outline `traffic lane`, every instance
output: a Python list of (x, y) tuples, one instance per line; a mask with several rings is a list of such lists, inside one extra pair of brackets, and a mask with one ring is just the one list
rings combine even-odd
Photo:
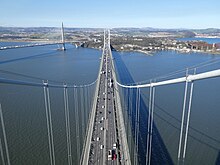
[[(112, 128), (114, 128), (113, 132), (111, 133), (113, 133), (112, 138), (113, 136), (113, 143), (116, 143), (117, 144), (116, 127), (116, 126), (115, 122), (116, 118), (114, 111), (115, 110), (114, 107), (114, 93), (112, 92), (114, 92), (113, 88), (110, 88), (109, 91), (111, 93), (109, 93), (111, 97), (111, 108), (113, 112), (112, 115), (113, 120), (112, 124), (113, 124)], [(119, 158), (116, 158), (116, 162), (115, 160), (113, 164), (118, 164), (118, 159)], [(117, 152), (117, 147), (116, 149), (116, 154)], [(112, 74), (110, 74), (111, 76), (112, 78)]]
[[(101, 129), (102, 127), (103, 129), (103, 122), (102, 124), (101, 119), (102, 115), (101, 117), (100, 112), (97, 119), (98, 124), (97, 125), (97, 135), (96, 135), (99, 140), (97, 146), (97, 151), (98, 151), (97, 153), (98, 157), (98, 161), (99, 163), (104, 161), (101, 159), (103, 158), (102, 151), (101, 145), (103, 145), (104, 141), (103, 142), (104, 138), (104, 135)], [(98, 111), (101, 112), (102, 110), (100, 107)]]
[(103, 104), (102, 97), (102, 93), (104, 88), (102, 88), (101, 90), (100, 88), (99, 96), (101, 96), (97, 105), (96, 115), (97, 113), (96, 117), (95, 132), (93, 132), (97, 135), (95, 136), (101, 139), (96, 143), (96, 161), (94, 161), (98, 164), (101, 164), (99, 163), (103, 162), (101, 154), (103, 152), (99, 151), (102, 149), (98, 148), (102, 145), (103, 142), (104, 144), (103, 139), (105, 138), (101, 138), (105, 136), (104, 135), (101, 130), (101, 127), (103, 127), (103, 124), (100, 123), (102, 116), (100, 112), (102, 112), (102, 108), (101, 105)]
[[(103, 126), (104, 125), (100, 123), (102, 115), (101, 116), (102, 112), (101, 106), (103, 103), (102, 98), (103, 100), (102, 94), (105, 89), (105, 85), (104, 84), (106, 83), (104, 83), (101, 85), (102, 82), (105, 82), (105, 74), (103, 74), (100, 76), (99, 93), (99, 98), (97, 98), (98, 100), (96, 107), (96, 113), (95, 120), (96, 122), (94, 123), (93, 134), (93, 140), (95, 140), (94, 138), (96, 137), (96, 141), (93, 143), (92, 141), (92, 147), (90, 148), (93, 148), (94, 152), (97, 153), (96, 155), (100, 155), (102, 154), (98, 154), (100, 152), (99, 147), (102, 142), (103, 144), (103, 140), (100, 138), (103, 137), (101, 129)], [(104, 65), (102, 67), (102, 71), (104, 71), (106, 73), (105, 69), (107, 64), (103, 63)], [(96, 158), (97, 163), (99, 164), (101, 160), (101, 158)], [(99, 140), (97, 142), (97, 136)], [(95, 146), (97, 147), (94, 147)]]
[(99, 157), (100, 153), (99, 154), (100, 150), (100, 146), (102, 142), (103, 139), (100, 131), (100, 122), (99, 124), (100, 118), (100, 112), (99, 114), (100, 110), (100, 105), (98, 109), (97, 107), (97, 113), (98, 111), (97, 116), (97, 121), (96, 134), (96, 138), (97, 136), (96, 141), (98, 137), (98, 140), (96, 146), (96, 152), (97, 150), (96, 154), (96, 158), (97, 164), (99, 164), (101, 160), (100, 155)]
[[(96, 120), (94, 127), (94, 139), (96, 137), (99, 137), (99, 130), (98, 132), (99, 126), (98, 125), (99, 115), (98, 110), (100, 106), (98, 105), (101, 103), (98, 102), (96, 110), (96, 117), (95, 122)], [(98, 147), (99, 145), (99, 141), (97, 141), (97, 138), (94, 140), (96, 140), (95, 143), (95, 147), (96, 145), (95, 150), (96, 152), (94, 153), (98, 153), (99, 149)], [(93, 156), (96, 157), (92, 159), (95, 159), (96, 164), (97, 163), (99, 159), (97, 156), (97, 154)]]
[[(116, 141), (116, 137), (115, 134), (116, 128), (114, 124), (114, 115), (113, 117), (114, 113), (112, 113), (112, 118), (111, 127), (111, 131), (109, 137), (110, 135), (111, 140), (110, 149), (112, 150), (113, 149), (113, 145)], [(116, 164), (116, 161), (113, 161), (109, 164)], [(112, 110), (112, 105), (111, 108)]]
[[(108, 99), (110, 98), (112, 101), (112, 99), (111, 95), (108, 94), (109, 92), (108, 84), (106, 88), (106, 84), (105, 86), (106, 82), (110, 80), (110, 76), (108, 73), (107, 78), (108, 79), (106, 81), (106, 77), (107, 71), (105, 68), (110, 66), (108, 65), (106, 66), (105, 62), (102, 69), (102, 71), (104, 71), (101, 76), (100, 87), (100, 91), (99, 93), (100, 99), (97, 110), (96, 112), (99, 111), (99, 113), (97, 113), (97, 121), (95, 122), (99, 122), (96, 124), (98, 125), (97, 128), (96, 127), (98, 133), (97, 134), (101, 136), (103, 136), (99, 134), (101, 133), (102, 135), (102, 130), (98, 130), (104, 125), (100, 123), (102, 117), (103, 103), (105, 103), (105, 100), (107, 99), (107, 100), (109, 103)], [(107, 138), (108, 140), (114, 138), (114, 136), (112, 136), (114, 131), (114, 127), (112, 127), (112, 126), (114, 122), (114, 118), (111, 118), (111, 129), (110, 134), (111, 138)], [(108, 103), (108, 105), (107, 109), (112, 109), (113, 105), (110, 101), (110, 103), (110, 104)], [(99, 147), (102, 142), (102, 140), (100, 140), (97, 146), (97, 151), (98, 149), (99, 153), (101, 152), (98, 147)], [(113, 141), (112, 139), (109, 145), (110, 145), (111, 148), (113, 145)], [(99, 164), (101, 160), (101, 158), (98, 158), (98, 162), (97, 163)], [(107, 92), (103, 92), (106, 90), (107, 87)], [(107, 97), (105, 98), (106, 93), (107, 95)], [(113, 114), (113, 111), (110, 112)], [(105, 145), (104, 148), (106, 147)], [(105, 110), (105, 108), (103, 109)]]
[[(107, 75), (105, 67), (106, 69), (107, 65), (105, 64), (104, 63), (103, 68), (104, 71), (102, 76), (103, 84), (101, 85), (102, 87), (101, 93), (102, 97), (101, 99), (102, 101), (102, 107), (101, 111), (102, 109), (102, 114), (104, 114), (106, 109), (106, 82), (107, 84), (106, 79), (106, 73)], [(103, 140), (105, 139), (105, 132), (103, 130), (105, 126), (104, 122), (101, 120), (99, 121), (102, 123), (102, 127), (100, 128), (102, 132), (103, 136)], [(102, 156), (105, 156), (106, 152), (105, 151), (106, 146), (103, 144), (105, 144), (106, 140), (105, 142), (104, 140), (102, 145), (104, 145), (103, 151), (102, 154)], [(105, 161), (104, 159), (103, 161)], [(103, 118), (103, 115), (102, 116)]]
[[(113, 105), (113, 95), (112, 90), (109, 86), (108, 88), (108, 99), (111, 99), (107, 101), (109, 102), (108, 110), (110, 113), (111, 111), (110, 115), (108, 112), (108, 119), (110, 120), (109, 123), (109, 132), (108, 137), (110, 140), (111, 138), (110, 143), (107, 144), (109, 145), (108, 148), (110, 150), (114, 149), (113, 148), (113, 145), (116, 141), (116, 136), (115, 134), (116, 128), (114, 124), (114, 120)], [(117, 164), (117, 161), (116, 161), (110, 160), (112, 161), (108, 161), (108, 164)]]

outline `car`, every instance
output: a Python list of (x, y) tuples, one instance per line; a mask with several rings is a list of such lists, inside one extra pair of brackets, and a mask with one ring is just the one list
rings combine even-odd
[(113, 145), (113, 149), (115, 150), (117, 148), (117, 144), (115, 142)]
[(104, 145), (100, 145), (100, 149), (103, 149), (104, 147)]
[(109, 85), (111, 89), (113, 85), (113, 84), (110, 82)]
[(104, 117), (102, 117), (101, 120), (104, 120)]
[(97, 141), (101, 140), (100, 139), (100, 137), (97, 137)]
[(104, 130), (104, 128), (102, 127), (99, 129)]
[(112, 160), (116, 160), (117, 158), (116, 152), (113, 148), (112, 153)]
[(108, 153), (108, 160), (112, 160), (112, 150), (109, 150)]

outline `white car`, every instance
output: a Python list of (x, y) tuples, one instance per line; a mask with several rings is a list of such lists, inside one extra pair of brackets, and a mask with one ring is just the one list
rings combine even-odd
[(113, 149), (116, 149), (117, 148), (117, 144), (115, 142), (113, 145)]
[(104, 145), (100, 145), (100, 149), (103, 149), (104, 147)]

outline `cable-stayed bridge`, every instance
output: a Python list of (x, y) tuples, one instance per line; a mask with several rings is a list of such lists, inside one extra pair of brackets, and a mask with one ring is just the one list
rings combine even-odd
[(66, 50), (65, 46), (65, 42), (64, 29), (63, 24), (62, 22), (61, 31), (61, 41), (56, 42), (58, 41), (53, 42), (49, 41), (51, 42), (36, 43), (32, 43), (23, 45), (19, 45), (5, 46), (0, 47), (0, 50), (14, 49), (21, 48), (33, 47), (40, 46), (55, 45), (60, 45), (62, 46), (58, 48), (58, 50), (62, 50), (64, 51)]
[[(30, 81), (1, 78), (0, 83), (5, 84), (17, 85), (25, 87), (35, 87), (41, 89), (42, 103), (45, 111), (44, 115), (45, 119), (45, 125), (47, 132), (47, 136), (48, 164), (54, 165), (59, 163), (56, 152), (58, 146), (55, 145), (53, 114), (53, 97), (51, 94), (54, 89), (58, 89), (62, 99), (62, 104), (61, 108), (64, 112), (65, 126), (66, 146), (67, 150), (66, 155), (66, 164), (70, 165), (73, 164), (184, 164), (187, 156), (187, 147), (189, 134), (190, 118), (192, 107), (194, 88), (195, 82), (213, 78), (220, 76), (220, 69), (207, 72), (196, 74), (196, 69), (192, 75), (187, 71), (184, 77), (169, 79), (162, 81), (151, 80), (149, 84), (133, 85), (125, 85), (121, 84), (118, 78), (117, 71), (110, 47), (110, 32), (105, 30), (104, 37), (104, 41), (103, 52), (97, 80), (89, 84), (83, 85), (73, 85), (65, 83), (61, 84), (57, 84), (44, 81), (41, 83), (30, 82)], [(168, 152), (161, 143), (156, 126), (154, 122), (155, 94), (159, 86), (173, 85), (179, 83), (185, 83), (185, 92), (183, 97), (182, 115), (176, 161), (171, 159)], [(8, 145), (8, 137), (4, 122), (4, 113), (5, 106), (0, 106), (1, 132), (0, 147), (2, 162), (4, 164), (16, 164), (12, 159), (11, 149)], [(141, 140), (143, 132), (140, 132), (141, 117), (142, 113), (143, 96), (142, 92), (145, 88), (149, 88), (149, 96), (148, 105), (145, 105), (147, 122), (143, 124), (147, 125), (146, 139), (146, 143), (142, 144)], [(75, 120), (75, 123), (72, 123), (71, 118)], [(154, 139), (157, 143), (156, 146), (153, 142)], [(75, 133), (75, 138), (72, 137)], [(73, 127), (75, 132), (73, 133)], [(144, 162), (142, 159), (144, 156)], [(160, 158), (160, 160), (155, 159)]]

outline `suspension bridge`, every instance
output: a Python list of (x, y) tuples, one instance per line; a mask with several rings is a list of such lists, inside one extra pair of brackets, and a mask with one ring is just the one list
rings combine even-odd
[[(186, 69), (186, 75), (182, 77), (157, 81), (153, 79), (147, 84), (125, 85), (120, 82), (118, 76), (110, 46), (110, 30), (104, 31), (104, 43), (100, 67), (97, 79), (92, 83), (84, 85), (50, 83), (50, 81), (34, 82), (4, 78), (0, 78), (0, 83), (3, 84), (20, 86), (25, 87), (34, 87), (41, 90), (40, 94), (43, 99), (43, 105), (45, 121), (45, 125), (47, 133), (46, 147), (48, 151), (48, 155), (47, 164), (53, 165), (58, 164), (57, 156), (56, 148), (54, 132), (53, 107), (54, 109), (51, 93), (58, 89), (62, 99), (62, 106), (59, 108), (63, 110), (65, 124), (65, 128), (64, 132), (65, 136), (66, 160), (66, 164), (70, 165), (75, 164), (121, 164), (125, 165), (134, 164), (185, 164), (185, 160), (187, 156), (187, 147), (189, 134), (190, 118), (192, 107), (194, 88), (195, 82), (213, 78), (220, 77), (220, 69), (197, 74), (195, 70), (192, 75)], [(176, 161), (171, 159), (168, 152), (161, 143), (161, 138), (158, 134), (158, 131), (154, 122), (155, 98), (156, 89), (162, 86), (174, 85), (175, 84), (184, 83), (185, 87), (183, 98), (183, 102), (179, 137), (177, 155)], [(0, 104), (1, 133), (0, 140), (0, 152), (3, 165), (18, 164), (13, 156), (12, 148), (8, 147), (8, 138), (7, 131), (5, 126), (4, 109), (7, 108)], [(143, 96), (142, 92), (145, 88), (149, 90), (148, 105), (143, 105)], [(146, 125), (147, 129), (146, 133), (140, 132), (140, 124)], [(142, 142), (142, 134), (146, 135), (144, 145)], [(66, 50), (64, 42), (60, 42), (63, 44), (62, 50)], [(146, 113), (142, 117), (144, 110), (140, 108), (145, 107)], [(147, 117), (146, 124), (141, 120)], [(71, 119), (75, 120), (74, 124)]]

